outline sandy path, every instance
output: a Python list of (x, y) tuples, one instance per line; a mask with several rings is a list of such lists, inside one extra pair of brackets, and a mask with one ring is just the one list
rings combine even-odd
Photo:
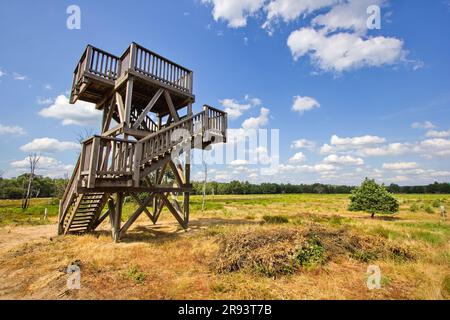
[(29, 226), (16, 226), (4, 227), (0, 228), (0, 252), (4, 252), (10, 250), (16, 246), (29, 242), (37, 240), (47, 239), (53, 237), (57, 235), (57, 228), (56, 224), (47, 224), (49, 225)]

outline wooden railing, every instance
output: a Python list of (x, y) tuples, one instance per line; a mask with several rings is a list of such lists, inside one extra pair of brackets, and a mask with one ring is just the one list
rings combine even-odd
[(82, 179), (87, 177), (86, 186), (89, 188), (94, 187), (96, 178), (114, 178), (126, 176), (132, 176), (138, 170), (139, 160), (137, 157), (140, 153), (137, 147), (137, 142), (115, 138), (99, 136), (95, 136), (83, 142), (81, 158), (80, 175)]
[(79, 84), (85, 73), (89, 73), (104, 79), (113, 81), (124, 75), (130, 69), (135, 71), (145, 76), (161, 82), (182, 92), (192, 94), (193, 90), (193, 74), (190, 70), (135, 43), (132, 43), (120, 58), (98, 48), (88, 45), (79, 62), (74, 72), (73, 84), (72, 88), (76, 88)]
[(133, 42), (120, 59), (121, 61), (120, 76), (125, 74), (126, 70), (131, 69), (145, 76), (159, 81), (180, 91), (192, 94), (193, 88), (193, 74), (190, 70), (139, 45)]
[(80, 157), (79, 157), (76, 164), (75, 168), (69, 181), (66, 187), (65, 191), (61, 200), (60, 211), (59, 210), (60, 215), (58, 219), (61, 221), (63, 220), (72, 201), (73, 201), (73, 197), (76, 191), (77, 186), (79, 177), (80, 169)]
[[(158, 130), (158, 127), (156, 123), (148, 116), (146, 116), (138, 128), (138, 129), (147, 131), (152, 132), (154, 132)], [(140, 110), (134, 108), (131, 112), (131, 118), (132, 122), (135, 122), (138, 118), (140, 114)]]
[(74, 73), (74, 85), (77, 85), (82, 78), (85, 72), (87, 72), (108, 80), (116, 80), (118, 76), (119, 72), (120, 63), (119, 58), (107, 52), (89, 45), (88, 45), (77, 66)]
[(191, 138), (193, 135), (201, 133), (203, 134), (210, 133), (223, 135), (224, 140), (226, 139), (227, 119), (227, 114), (224, 112), (209, 106), (205, 105), (202, 112), (186, 118), (152, 134), (139, 141), (139, 144), (142, 144), (142, 151), (141, 164), (144, 164), (164, 152), (169, 150), (183, 141), (183, 138)]
[(223, 135), (224, 139), (226, 138), (227, 122), (227, 113), (215, 108), (208, 105), (203, 105), (203, 111), (205, 119), (204, 130), (208, 130), (212, 133), (219, 134)]
[(125, 177), (133, 181), (134, 186), (139, 186), (140, 174), (141, 167), (149, 163), (158, 157), (170, 152), (176, 146), (183, 142), (190, 141), (192, 137), (198, 134), (209, 139), (211, 134), (222, 135), (224, 140), (226, 139), (226, 122), (227, 114), (219, 110), (209, 106), (204, 106), (203, 111), (195, 115), (187, 117), (162, 129), (152, 133), (138, 141), (133, 141), (103, 136), (94, 136), (84, 141), (82, 145), (82, 149), (77, 173), (81, 182), (82, 187), (95, 188), (95, 182), (97, 178), (120, 178)]

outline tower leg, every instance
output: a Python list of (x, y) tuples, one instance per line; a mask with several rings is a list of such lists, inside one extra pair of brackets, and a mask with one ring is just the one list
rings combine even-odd
[(121, 221), (122, 215), (123, 203), (124, 195), (121, 191), (120, 193), (117, 193), (117, 198), (115, 207), (114, 214), (112, 217), (112, 235), (113, 239), (115, 242), (119, 242), (120, 238)]

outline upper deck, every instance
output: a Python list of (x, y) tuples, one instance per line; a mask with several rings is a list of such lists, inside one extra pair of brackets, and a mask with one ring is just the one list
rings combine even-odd
[[(190, 70), (133, 42), (120, 57), (89, 45), (84, 52), (74, 72), (70, 101), (72, 103), (81, 100), (97, 104), (101, 108), (99, 104), (107, 98), (115, 88), (119, 92), (125, 93), (128, 76), (134, 76), (134, 92), (132, 102), (135, 107), (145, 106), (158, 90), (162, 88), (171, 91), (174, 107), (177, 109), (195, 101), (193, 93), (193, 72)], [(169, 113), (163, 101), (156, 104), (152, 111), (163, 115)]]

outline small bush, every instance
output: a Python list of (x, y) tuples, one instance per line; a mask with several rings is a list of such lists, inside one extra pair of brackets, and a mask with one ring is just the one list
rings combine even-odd
[(435, 199), (432, 203), (432, 207), (437, 208), (439, 208), (441, 204), (440, 200), (439, 199)]
[(144, 284), (147, 276), (146, 275), (145, 273), (139, 270), (137, 266), (133, 266), (129, 267), (126, 273), (127, 277), (134, 281), (137, 284)]
[(351, 201), (349, 207), (349, 211), (364, 211), (372, 214), (372, 218), (377, 213), (392, 214), (398, 212), (399, 208), (399, 203), (392, 194), (387, 191), (384, 185), (379, 185), (373, 180), (366, 178), (361, 185), (353, 191), (350, 197)]
[(302, 267), (311, 267), (320, 264), (324, 262), (324, 249), (320, 241), (317, 236), (313, 235), (307, 240), (299, 250), (295, 258)]
[(417, 212), (419, 210), (419, 206), (418, 205), (414, 203), (414, 205), (413, 203), (410, 207), (410, 211), (413, 212)]
[(426, 213), (433, 214), (434, 212), (433, 208), (429, 206), (426, 206), (424, 209)]
[(265, 215), (264, 217), (263, 215), (263, 219), (266, 223), (275, 224), (281, 224), (288, 223), (289, 221), (289, 219), (285, 216), (277, 215), (273, 216), (269, 215)]

